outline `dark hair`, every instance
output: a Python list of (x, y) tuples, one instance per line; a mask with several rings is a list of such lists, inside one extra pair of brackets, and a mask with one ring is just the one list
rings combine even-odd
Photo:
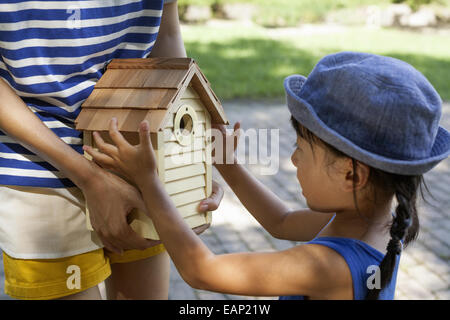
[[(387, 251), (385, 256), (380, 265), (380, 274), (381, 284), (380, 288), (369, 289), (366, 300), (374, 300), (378, 299), (380, 291), (390, 282), (395, 267), (397, 255), (401, 253), (402, 248), (406, 246), (417, 238), (419, 230), (419, 220), (416, 206), (417, 194), (419, 187), (423, 199), (422, 183), (429, 194), (429, 191), (421, 175), (412, 176), (389, 173), (375, 168), (370, 167), (370, 171), (368, 181), (374, 188), (374, 201), (376, 201), (376, 190), (382, 190), (386, 195), (395, 196), (397, 203), (392, 223), (389, 225), (391, 238), (387, 246)], [(310, 144), (313, 150), (313, 143), (320, 143), (324, 146), (336, 157), (347, 157), (352, 159), (354, 173), (357, 165), (355, 159), (348, 156), (322, 140), (316, 136), (291, 116), (291, 123), (298, 135)], [(359, 211), (356, 199), (356, 191), (354, 188), (353, 195), (357, 212), (361, 215)], [(354, 178), (353, 183), (355, 186), (355, 180)]]

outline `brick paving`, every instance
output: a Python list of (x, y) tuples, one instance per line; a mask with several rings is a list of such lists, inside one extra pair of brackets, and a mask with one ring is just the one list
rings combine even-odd
[[(419, 299), (442, 300), (450, 299), (449, 279), (450, 271), (449, 263), (450, 251), (450, 218), (450, 162), (448, 158), (424, 176), (425, 180), (435, 200), (429, 199), (432, 204), (420, 203), (421, 230), (418, 240), (407, 248), (402, 255), (395, 299)], [(288, 110), (282, 102), (231, 101), (223, 103), (231, 125), (240, 120), (242, 129), (255, 128), (280, 129), (279, 171), (274, 175), (260, 175), (260, 167), (253, 165), (248, 166), (252, 172), (292, 208), (306, 207), (305, 200), (302, 196), (300, 187), (295, 176), (295, 170), (290, 161), (295, 135), (290, 127)], [(214, 179), (220, 182), (225, 190), (225, 195), (220, 207), (214, 214), (212, 226), (200, 236), (215, 254), (248, 251), (269, 251), (280, 250), (295, 246), (295, 242), (274, 239), (263, 229), (241, 204), (214, 168)], [(276, 299), (276, 297), (253, 297), (230, 295), (192, 289), (183, 281), (172, 263), (169, 299), (228, 299)], [(450, 129), (450, 104), (444, 104), (442, 124), (446, 129)], [(3, 293), (3, 271), (0, 267), (0, 299), (8, 299)]]
[[(450, 299), (449, 279), (450, 273), (449, 261), (450, 255), (450, 190), (450, 159), (447, 159), (425, 175), (427, 185), (436, 200), (428, 199), (431, 205), (420, 202), (421, 231), (417, 241), (409, 246), (402, 254), (395, 299), (443, 299)], [(253, 165), (247, 166), (256, 176), (292, 208), (305, 208), (306, 204), (295, 176), (295, 169), (289, 160), (295, 140), (289, 121), (290, 115), (283, 102), (236, 101), (223, 103), (231, 125), (240, 120), (242, 129), (257, 128), (279, 128), (280, 154), (279, 171), (274, 175), (260, 175), (260, 167)], [(256, 221), (241, 204), (215, 169), (214, 178), (225, 188), (225, 195), (220, 208), (214, 213), (212, 227), (200, 236), (215, 254), (248, 251), (269, 251), (287, 249), (297, 243), (272, 238)], [(276, 299), (276, 297), (267, 297), (263, 298), (238, 296), (207, 292), (193, 289), (183, 282), (173, 264), (172, 269), (170, 299)], [(450, 103), (444, 105), (441, 123), (445, 128), (450, 129)]]

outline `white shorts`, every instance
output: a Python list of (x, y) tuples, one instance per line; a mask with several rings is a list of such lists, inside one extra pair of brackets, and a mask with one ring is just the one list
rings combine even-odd
[(0, 247), (9, 256), (20, 259), (52, 259), (61, 258), (91, 251), (101, 248), (101, 243), (95, 233), (88, 230), (86, 226), (85, 211), (86, 213), (85, 200), (82, 190), (76, 187), (68, 188), (47, 188), (0, 185)]

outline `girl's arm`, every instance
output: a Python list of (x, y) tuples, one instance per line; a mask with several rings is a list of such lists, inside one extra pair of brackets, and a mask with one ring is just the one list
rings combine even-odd
[(40, 120), (26, 105), (4, 80), (0, 78), (0, 126), (1, 130), (32, 152), (51, 164), (82, 189), (90, 209), (90, 214), (93, 225), (104, 245), (112, 251), (118, 252), (126, 248), (148, 248), (148, 241), (140, 237), (131, 230), (126, 222), (126, 213), (135, 207), (144, 207), (138, 190), (116, 176), (104, 170), (78, 153), (63, 141)]
[(244, 166), (237, 163), (234, 155), (226, 155), (226, 146), (228, 141), (233, 143), (234, 150), (236, 150), (240, 133), (240, 123), (235, 123), (233, 134), (227, 134), (224, 125), (213, 125), (213, 129), (220, 130), (224, 142), (221, 144), (224, 146), (222, 164), (214, 163), (215, 167), (245, 207), (255, 218), (272, 236), (277, 238), (295, 241), (308, 241), (314, 238), (330, 220), (334, 214), (318, 212), (307, 209), (297, 210), (290, 210), (279, 197), (252, 175)]
[(295, 241), (308, 241), (314, 238), (330, 220), (334, 214), (318, 212), (307, 209), (297, 210), (290, 210), (279, 197), (257, 179), (242, 165), (235, 163), (229, 164), (214, 165), (218, 170), (224, 179), (245, 207), (255, 218), (273, 237), (283, 239)]
[(351, 279), (345, 262), (342, 257), (328, 248), (316, 245), (305, 245), (274, 253), (238, 253), (219, 255), (213, 254), (208, 248), (194, 233), (184, 221), (156, 174), (143, 175), (137, 183), (142, 193), (150, 216), (160, 237), (180, 274), (189, 285), (198, 289), (241, 295), (275, 296), (282, 295), (303, 295), (312, 296), (328, 294), (332, 294), (349, 286)]
[(140, 145), (131, 146), (118, 131), (117, 119), (112, 119), (109, 132), (114, 145), (105, 143), (98, 134), (94, 132), (94, 138), (98, 146), (99, 152), (90, 147), (84, 148), (94, 159), (104, 165), (126, 173), (138, 186), (142, 194), (150, 217), (168, 252), (184, 280), (193, 287), (201, 289), (241, 295), (255, 295), (268, 296), (301, 294), (311, 296), (332, 294), (339, 290), (351, 288), (351, 277), (344, 259), (336, 252), (326, 247), (318, 245), (305, 245), (274, 253), (246, 253), (219, 255), (213, 254), (185, 223), (170, 197), (165, 190), (157, 174), (157, 161), (151, 144), (148, 121), (143, 121), (139, 127)]

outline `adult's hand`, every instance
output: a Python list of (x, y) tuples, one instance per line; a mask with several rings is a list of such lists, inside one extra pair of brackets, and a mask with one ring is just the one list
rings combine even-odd
[(128, 214), (135, 208), (139, 210), (146, 211), (145, 205), (142, 199), (140, 192), (134, 187), (116, 175), (103, 169), (93, 162), (90, 164), (95, 167), (95, 174), (81, 187), (89, 209), (91, 225), (98, 235), (100, 239), (107, 249), (113, 252), (120, 253), (127, 249), (144, 249), (156, 244), (155, 241), (147, 240), (135, 233), (127, 221)]

